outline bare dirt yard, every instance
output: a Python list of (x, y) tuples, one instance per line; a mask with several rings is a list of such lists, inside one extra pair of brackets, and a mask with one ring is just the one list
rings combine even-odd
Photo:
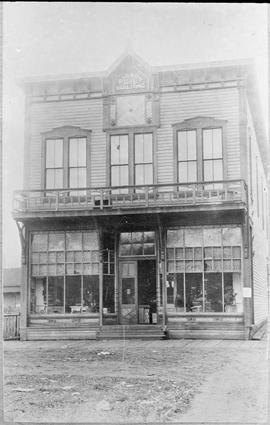
[(267, 380), (268, 357), (266, 340), (259, 341), (177, 340), (154, 341), (130, 340), (124, 341), (38, 341), (34, 342), (6, 341), (4, 345), (4, 421), (48, 422), (46, 423), (99, 422), (117, 423), (126, 422), (215, 422), (266, 423), (268, 403)]

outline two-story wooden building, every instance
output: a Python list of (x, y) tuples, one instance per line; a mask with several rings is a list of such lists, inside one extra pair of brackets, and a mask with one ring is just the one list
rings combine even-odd
[(23, 82), (26, 98), (24, 190), (15, 193), (13, 214), (18, 226), (22, 244), (21, 339), (90, 338), (121, 336), (159, 336), (163, 327), (167, 327), (172, 338), (250, 338), (256, 329), (266, 322), (268, 308), (267, 295), (268, 240), (269, 230), (267, 179), (268, 147), (264, 131), (252, 65), (247, 61), (164, 67), (150, 67), (134, 54), (126, 53), (106, 73), (27, 79)]

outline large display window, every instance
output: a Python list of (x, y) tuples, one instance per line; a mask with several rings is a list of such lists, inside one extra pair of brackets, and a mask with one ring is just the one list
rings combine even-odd
[(86, 231), (74, 232), (38, 232), (32, 234), (31, 253), (31, 314), (37, 314), (80, 313), (95, 312), (99, 312), (99, 254), (97, 233), (94, 231)]
[(201, 312), (216, 312), (241, 313), (243, 309), (241, 277), (242, 257), (242, 240), (240, 227), (194, 227), (190, 228), (172, 229), (167, 231), (167, 246), (166, 250), (167, 270), (167, 279), (166, 283), (167, 293), (167, 303), (169, 311), (188, 312), (196, 313)]

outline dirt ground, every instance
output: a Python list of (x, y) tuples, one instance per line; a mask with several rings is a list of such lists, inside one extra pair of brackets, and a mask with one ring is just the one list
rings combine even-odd
[(38, 341), (34, 342), (6, 341), (4, 345), (4, 421), (48, 422), (60, 422), (64, 423), (81, 422), (107, 422), (111, 423), (132, 422), (215, 422), (266, 423), (268, 406), (267, 375), (267, 341), (169, 340), (161, 341), (119, 340), (117, 341)]

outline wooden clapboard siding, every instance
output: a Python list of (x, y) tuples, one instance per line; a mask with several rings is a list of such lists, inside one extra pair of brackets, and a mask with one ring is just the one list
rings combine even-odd
[(105, 171), (106, 145), (106, 139), (105, 134), (102, 130), (103, 126), (103, 99), (86, 99), (88, 100), (65, 101), (42, 103), (33, 103), (31, 107), (31, 114), (29, 142), (30, 144), (30, 167), (28, 187), (32, 189), (39, 189), (41, 185), (42, 151), (41, 143), (42, 139), (41, 134), (43, 132), (52, 130), (53, 128), (70, 125), (92, 130), (91, 137), (91, 146), (90, 150), (91, 156), (90, 177), (91, 185), (96, 186), (100, 186), (105, 185), (106, 181)]
[(30, 317), (28, 327), (26, 333), (26, 340), (44, 340), (77, 339), (96, 339), (99, 326), (99, 315), (96, 314), (86, 317), (71, 315), (59, 318), (55, 315), (48, 317)]
[(228, 170), (227, 177), (230, 179), (240, 178), (240, 154), (239, 131), (239, 96), (237, 88), (227, 88), (226, 89), (180, 92), (176, 92), (162, 93), (160, 97), (160, 127), (158, 130), (158, 183), (165, 183), (173, 181), (173, 133), (172, 124), (183, 121), (186, 119), (198, 116), (207, 116), (219, 119), (228, 120), (227, 129), (227, 144), (226, 148), (227, 154), (227, 164)]
[[(253, 283), (254, 305), (254, 322), (256, 326), (267, 317), (268, 312), (267, 269), (267, 260), (269, 247), (267, 242), (269, 227), (269, 215), (268, 206), (266, 203), (267, 183), (266, 176), (258, 144), (257, 136), (255, 131), (253, 119), (249, 105), (247, 103), (247, 125), (250, 133), (247, 135), (251, 137), (251, 148), (249, 151), (248, 178), (249, 194), (249, 212), (252, 222), (253, 250)], [(250, 187), (252, 184), (252, 197)], [(262, 192), (264, 195), (264, 199), (262, 199)]]
[(255, 325), (259, 323), (267, 317), (268, 311), (268, 302), (267, 279), (267, 256), (268, 250), (267, 241), (258, 223), (254, 223), (253, 230), (254, 239), (253, 240), (253, 250), (254, 254), (253, 259), (253, 280), (254, 302), (254, 319)]
[(26, 340), (70, 340), (79, 339), (77, 340), (86, 339), (95, 340), (97, 337), (97, 330), (91, 329), (74, 328), (68, 329), (69, 328), (63, 329), (55, 329), (51, 328), (45, 329), (27, 328), (26, 333)]
[(169, 314), (167, 324), (170, 336), (173, 339), (183, 339), (181, 338), (195, 339), (245, 339), (244, 328), (244, 320), (242, 315), (224, 315), (220, 316), (214, 315), (197, 315), (193, 317), (189, 315)]

